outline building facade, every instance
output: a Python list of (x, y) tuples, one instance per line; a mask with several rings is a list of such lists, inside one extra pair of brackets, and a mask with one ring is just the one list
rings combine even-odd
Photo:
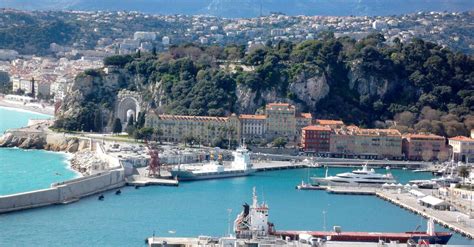
[(291, 141), (295, 141), (296, 127), (296, 111), (295, 106), (291, 105), (287, 103), (271, 103), (266, 105), (265, 111), (266, 123), (266, 139), (273, 139), (279, 137), (283, 137)]
[(266, 133), (266, 119), (265, 115), (247, 115), (243, 114), (239, 116), (241, 133), (241, 137), (247, 139), (247, 140), (254, 139), (259, 139), (264, 138), (264, 134)]
[(192, 138), (200, 143), (210, 145), (214, 139), (220, 137), (224, 139), (240, 141), (240, 125), (238, 117), (234, 114), (229, 117), (188, 116), (172, 115), (158, 115), (153, 112), (148, 112), (146, 119), (145, 126), (157, 128), (161, 130), (163, 134), (161, 137), (162, 140), (173, 142), (181, 142), (188, 138)]
[(467, 137), (463, 136), (458, 136), (450, 138), (449, 139), (449, 144), (452, 148), (452, 153), (453, 157), (452, 157), (455, 161), (459, 161), (468, 163), (472, 163), (474, 159), (474, 139), (472, 138)]
[(402, 136), (398, 130), (390, 129), (362, 129), (355, 126), (349, 126), (333, 130), (330, 139), (330, 148), (331, 156), (336, 157), (344, 157), (357, 158), (374, 159), (381, 158), (398, 159), (402, 158)]
[(330, 144), (331, 128), (327, 126), (322, 126), (315, 125), (311, 126), (307, 126), (302, 129), (301, 145), (304, 152), (311, 153), (318, 155), (324, 155), (329, 153), (330, 149)]
[(449, 157), (448, 149), (446, 145), (446, 140), (444, 137), (432, 134), (408, 134), (403, 136), (402, 151), (405, 158), (409, 160), (428, 161), (437, 160), (444, 161), (448, 159)]
[(340, 120), (321, 119), (320, 119), (317, 119), (314, 121), (315, 125), (327, 126), (331, 128), (332, 129), (342, 128), (344, 126), (344, 122)]

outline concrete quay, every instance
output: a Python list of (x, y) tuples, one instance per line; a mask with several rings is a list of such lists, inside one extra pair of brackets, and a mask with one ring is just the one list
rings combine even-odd
[(446, 211), (436, 210), (419, 205), (416, 198), (411, 195), (407, 193), (398, 193), (397, 191), (389, 190), (376, 190), (376, 196), (410, 211), (414, 213), (418, 214), (426, 218), (433, 218), (435, 222), (460, 234), (471, 239), (474, 239), (474, 219), (470, 219), (469, 216), (457, 211)]
[(257, 172), (262, 171), (279, 170), (290, 169), (305, 168), (309, 167), (307, 165), (300, 162), (277, 161), (276, 161), (262, 161), (258, 162), (253, 162), (253, 167)]

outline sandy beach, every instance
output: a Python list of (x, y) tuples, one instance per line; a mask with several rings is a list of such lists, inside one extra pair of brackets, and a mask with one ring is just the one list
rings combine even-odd
[(51, 116), (54, 116), (54, 106), (50, 105), (44, 105), (44, 106), (39, 103), (31, 103), (23, 104), (22, 102), (18, 102), (7, 100), (0, 96), (0, 107), (11, 108), (18, 110), (31, 112), (43, 114)]

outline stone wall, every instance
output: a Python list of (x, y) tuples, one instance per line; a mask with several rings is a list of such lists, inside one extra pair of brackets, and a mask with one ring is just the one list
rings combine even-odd
[(21, 210), (40, 207), (49, 205), (66, 203), (78, 200), (78, 199), (108, 190), (121, 187), (125, 185), (124, 170), (122, 168), (108, 171), (90, 176), (83, 177), (59, 183), (52, 184), (51, 188), (22, 193), (15, 194), (4, 196), (0, 196), (0, 213), (4, 213)]

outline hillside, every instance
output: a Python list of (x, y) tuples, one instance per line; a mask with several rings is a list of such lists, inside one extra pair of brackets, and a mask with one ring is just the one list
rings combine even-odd
[(382, 36), (375, 34), (359, 41), (345, 37), (336, 39), (329, 32), (318, 39), (295, 44), (282, 41), (252, 49), (246, 53), (242, 46), (228, 46), (224, 48), (215, 46), (201, 47), (193, 45), (174, 47), (167, 52), (158, 55), (148, 54), (109, 57), (104, 62), (119, 68), (116, 72), (107, 74), (102, 71), (89, 71), (77, 77), (71, 92), (66, 98), (62, 107), (57, 127), (69, 129), (98, 130), (97, 124), (93, 123), (94, 116), (99, 115), (110, 124), (115, 97), (120, 88), (138, 91), (144, 99), (144, 107), (155, 108), (161, 112), (175, 114), (224, 116), (233, 113), (253, 113), (269, 102), (284, 101), (297, 105), (299, 110), (312, 112), (317, 118), (331, 118), (342, 119), (346, 122), (369, 127), (390, 127), (393, 119), (397, 121), (396, 127), (403, 132), (426, 131), (448, 136), (465, 135), (474, 127), (474, 57), (452, 52), (435, 44), (418, 40), (405, 44), (397, 42), (393, 45), (387, 45)]

